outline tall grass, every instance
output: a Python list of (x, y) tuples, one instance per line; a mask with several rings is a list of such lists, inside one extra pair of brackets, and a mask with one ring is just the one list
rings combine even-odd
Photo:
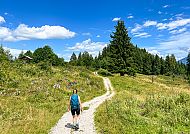
[[(72, 93), (72, 89), (78, 89), (81, 97), (82, 102), (89, 100), (96, 96), (102, 95), (105, 91), (103, 84), (102, 79), (94, 76), (92, 72), (89, 71), (84, 68), (72, 67), (51, 67), (47, 69), (42, 69), (40, 65), (27, 64), (17, 63), (4, 63), (0, 65), (0, 75), (2, 76), (0, 80), (0, 121), (1, 119), (0, 128), (0, 133), (4, 134), (37, 133), (47, 133), (53, 125), (54, 126), (63, 113), (67, 111), (67, 108), (69, 97)], [(54, 84), (59, 84), (61, 88), (57, 89), (53, 88)], [(68, 86), (68, 82), (76, 81), (76, 84)]]
[(110, 78), (114, 87), (116, 91), (116, 96), (112, 100), (105, 103), (99, 107), (95, 116), (95, 120), (97, 129), (99, 133), (112, 134), (128, 134), (134, 133), (138, 134), (167, 133), (190, 133), (190, 96), (188, 87), (188, 83), (184, 80), (180, 78), (176, 78), (174, 82), (170, 77), (163, 76), (159, 76), (155, 79), (153, 84), (150, 76), (138, 75), (135, 79), (127, 76), (123, 77), (115, 76)]

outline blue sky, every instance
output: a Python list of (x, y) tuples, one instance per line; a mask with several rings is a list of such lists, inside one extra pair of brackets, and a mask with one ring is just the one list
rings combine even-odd
[(0, 42), (4, 47), (5, 49), (9, 49), (14, 56), (16, 56), (22, 51), (31, 50), (33, 51), (37, 48), (46, 45), (51, 46), (56, 53), (61, 57), (63, 57), (68, 61), (73, 51), (78, 54), (81, 51), (87, 51), (95, 56), (105, 46), (109, 43), (110, 36), (118, 20), (124, 20), (133, 44), (137, 44), (141, 48), (146, 48), (150, 53), (157, 54), (164, 57), (169, 54), (175, 54), (177, 59), (180, 59), (187, 56), (187, 55), (190, 50), (190, 0), (113, 0), (97, 0), (95, 1), (85, 0), (19, 0), (15, 1), (11, 0), (0, 0)]

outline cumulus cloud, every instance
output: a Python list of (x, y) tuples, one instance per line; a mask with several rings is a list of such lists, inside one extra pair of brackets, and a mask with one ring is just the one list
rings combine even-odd
[(173, 30), (168, 33), (174, 34), (178, 34), (186, 31), (188, 29), (186, 28), (182, 28), (178, 30)]
[(135, 26), (131, 31), (132, 34), (139, 32), (143, 27), (141, 25), (137, 24), (135, 24)]
[(4, 18), (5, 17), (0, 16), (0, 24), (5, 23), (6, 22)]
[(178, 27), (184, 26), (188, 24), (190, 24), (190, 19), (182, 19), (178, 20), (172, 21), (168, 23), (159, 23), (157, 24), (157, 28), (160, 30), (165, 29), (172, 30)]
[(158, 22), (149, 20), (145, 22), (143, 26), (146, 27), (157, 25), (157, 23)]
[(98, 38), (102, 36), (98, 35), (96, 37)]
[(90, 40), (92, 39), (88, 39), (82, 42), (78, 43), (77, 43), (72, 47), (68, 47), (69, 50), (78, 51), (82, 52), (87, 51), (94, 56), (98, 54), (98, 52), (102, 50), (106, 45), (107, 47), (107, 43), (103, 42), (94, 42)]
[(178, 60), (187, 56), (190, 49), (190, 44), (189, 46), (190, 38), (190, 32), (186, 31), (188, 32), (186, 32), (179, 34), (173, 35), (167, 39), (163, 41), (163, 40), (159, 42), (158, 41), (158, 45), (154, 47), (150, 47), (146, 49), (150, 52), (155, 52), (156, 54), (156, 51), (160, 53), (160, 54), (165, 56), (169, 54), (173, 54), (175, 55), (177, 60)]
[(141, 32), (143, 33), (135, 33), (134, 37), (146, 38), (151, 36), (151, 35), (145, 32)]
[(63, 39), (70, 38), (74, 37), (76, 33), (69, 30), (61, 26), (51, 26), (47, 25), (40, 27), (30, 27), (24, 24), (20, 24), (16, 29), (12, 30), (6, 27), (0, 27), (0, 39), (3, 41), (18, 41), (23, 40), (40, 39)]
[(3, 47), (4, 49), (10, 51), (11, 55), (14, 57), (18, 57), (21, 52), (23, 51), (24, 53), (28, 51), (27, 50), (13, 49), (14, 48)]
[(131, 19), (135, 17), (131, 15), (126, 18)]
[(158, 55), (159, 57), (163, 57), (163, 55), (161, 55), (159, 51), (154, 49), (147, 49), (148, 52), (154, 55)]
[(118, 21), (122, 19), (120, 17), (116, 17), (115, 19), (114, 17), (112, 21)]

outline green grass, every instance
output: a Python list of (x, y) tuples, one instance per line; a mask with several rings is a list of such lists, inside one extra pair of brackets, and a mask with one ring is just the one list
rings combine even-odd
[(188, 83), (184, 79), (176, 77), (174, 82), (171, 77), (165, 76), (158, 76), (154, 78), (154, 83), (152, 83), (151, 76), (138, 75), (135, 78), (126, 76), (122, 77), (118, 76), (110, 77), (112, 84), (116, 91), (116, 95), (109, 101), (107, 101), (99, 107), (96, 113), (95, 118), (96, 128), (99, 133), (112, 134), (129, 134), (133, 133), (137, 134), (168, 133), (176, 134), (185, 133), (185, 134), (190, 133), (190, 92)]
[[(80, 97), (82, 102), (89, 100), (106, 92), (103, 84), (102, 79), (94, 76), (92, 72), (89, 71), (84, 68), (74, 67), (53, 67), (47, 70), (44, 70), (39, 66), (31, 64), (9, 63), (4, 63), (0, 65), (0, 73), (1, 77), (0, 82), (0, 133), (5, 134), (20, 134), (25, 133), (29, 134), (37, 133), (44, 134), (48, 133), (51, 128), (55, 125), (58, 120), (67, 110), (68, 103), (69, 97), (72, 93), (72, 89), (76, 88), (79, 92)], [(77, 84), (67, 88), (68, 80), (71, 81), (77, 80)], [(58, 80), (62, 88), (58, 89), (54, 89), (53, 85), (58, 82)]]

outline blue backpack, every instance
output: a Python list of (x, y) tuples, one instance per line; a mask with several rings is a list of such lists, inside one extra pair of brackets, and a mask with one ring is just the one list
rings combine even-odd
[(73, 94), (71, 97), (70, 103), (71, 105), (71, 109), (78, 109), (80, 105), (79, 102), (78, 95), (77, 94)]

